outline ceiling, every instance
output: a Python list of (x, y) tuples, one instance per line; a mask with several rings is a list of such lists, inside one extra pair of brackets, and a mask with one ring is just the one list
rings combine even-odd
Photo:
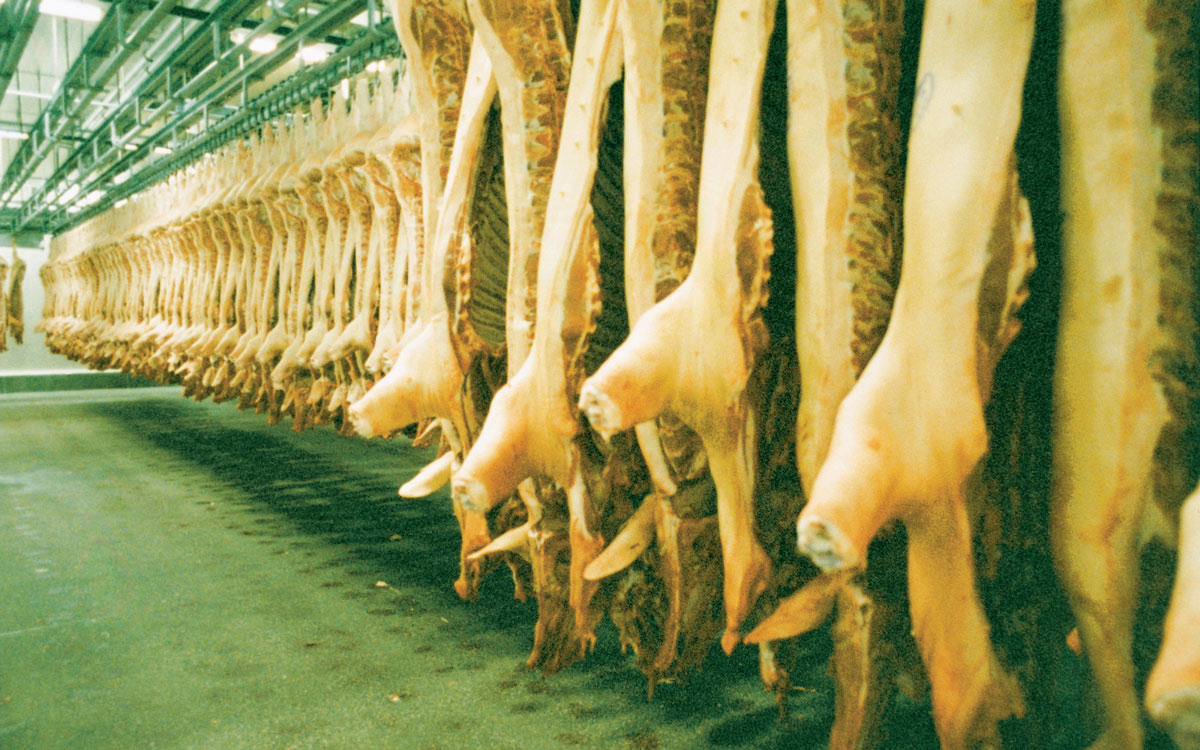
[(224, 143), (317, 96), (377, 58), (398, 54), (399, 48), (383, 4), (375, 0), (113, 0), (0, 0), (0, 229), (14, 234), (59, 233), (159, 180)]

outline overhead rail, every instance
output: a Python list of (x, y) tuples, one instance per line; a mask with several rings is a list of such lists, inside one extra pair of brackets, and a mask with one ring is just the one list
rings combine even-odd
[[(142, 113), (142, 104), (161, 89), (170, 87), (172, 80), (172, 69), (181, 58), (195, 54), (197, 50), (211, 50), (211, 26), (215, 24), (227, 24), (241, 19), (262, 4), (263, 0), (222, 0), (207, 23), (198, 26), (180, 40), (168, 37), (147, 53), (147, 57), (155, 62), (154, 67), (132, 93), (119, 103), (96, 128), (76, 146), (75, 150), (63, 161), (30, 201), (26, 202), (19, 213), (50, 194), (76, 169), (82, 175), (91, 158), (97, 158), (101, 143), (124, 142), (119, 125), (131, 119), (139, 119)], [(37, 167), (37, 162), (32, 160), (21, 167), (22, 172), (9, 183), (7, 176), (0, 192), (0, 204), (6, 204)], [(53, 147), (53, 143), (44, 143), (40, 155), (43, 160)], [(43, 128), (42, 133), (49, 140), (50, 134)], [(71, 120), (66, 119), (63, 124), (70, 124)]]
[(402, 51), (396, 36), (383, 29), (365, 29), (325, 61), (308, 69), (303, 75), (292, 76), (251, 100), (247, 105), (208, 130), (192, 138), (169, 156), (159, 160), (129, 180), (109, 190), (101, 200), (75, 214), (62, 214), (65, 223), (53, 224), (48, 231), (57, 235), (107, 210), (114, 204), (157, 184), (223, 146), (261, 128), (268, 123), (279, 119), (320, 97), (325, 97), (340, 80), (357, 74), (373, 62), (402, 56)]
[[(178, 4), (170, 11), (171, 15), (184, 19), (200, 21), (206, 21), (212, 13)], [(348, 41), (345, 37), (330, 35), (320, 40), (340, 47)], [(236, 24), (233, 27), (248, 30), (253, 30), (257, 24), (253, 21), (248, 19)], [(276, 32), (284, 36), (291, 33), (293, 27), (285, 25), (281, 25)]]
[[(125, 31), (129, 13), (121, 3), (113, 3), (92, 33), (29, 132), (29, 138), (22, 142), (0, 181), (0, 204), (12, 197), (71, 129), (112, 77), (129, 58), (146, 40), (176, 4), (175, 0), (165, 0), (156, 4), (127, 37)], [(107, 55), (97, 69), (95, 58)]]

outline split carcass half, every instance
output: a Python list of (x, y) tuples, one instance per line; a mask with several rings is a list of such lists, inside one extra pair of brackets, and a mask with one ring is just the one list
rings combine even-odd
[(918, 92), (910, 138), (904, 202), (904, 258), (893, 310), (883, 342), (839, 408), (828, 452), (798, 523), (798, 546), (825, 571), (853, 570), (866, 564), (866, 547), (887, 522), (902, 520), (908, 534), (908, 582), (913, 631), (930, 679), (935, 722), (943, 747), (958, 748), (995, 737), (997, 720), (1024, 712), (1019, 688), (998, 662), (976, 588), (968, 501), (973, 477), (988, 447), (982, 406), (989, 399), (995, 363), (1019, 328), (1014, 313), (1026, 296), (1024, 284), (1034, 262), (1028, 208), (1018, 191), (1012, 153), (1033, 29), (1033, 2), (1000, 3), (969, 14), (955, 13), (957, 4), (934, 2), (926, 6), (918, 76)]
[[(335, 299), (336, 323), (311, 357), (314, 367), (321, 367), (331, 362), (345, 360), (357, 387), (363, 387), (364, 359), (370, 353), (374, 328), (374, 312), (378, 304), (378, 272), (380, 248), (373, 204), (368, 183), (369, 178), (362, 169), (366, 162), (366, 151), (381, 126), (375, 118), (379, 110), (369, 99), (368, 80), (363, 76), (357, 80), (351, 105), (354, 122), (353, 134), (330, 159), (329, 169), (340, 183), (348, 206), (347, 245), (340, 250), (348, 273), (339, 278)], [(280, 289), (285, 288), (281, 278)]]
[(468, 425), (459, 400), (464, 375), (451, 342), (451, 321), (445, 292), (447, 265), (452, 273), (462, 242), (470, 243), (466, 222), (474, 187), (480, 145), (495, 91), (488, 59), (476, 42), (465, 75), (461, 114), (457, 124), (458, 136), (447, 167), (447, 180), (440, 202), (446, 211), (439, 210), (439, 223), (430, 234), (421, 282), (422, 295), (417, 321), (401, 340), (396, 363), (371, 391), (351, 406), (350, 417), (360, 435), (367, 437), (390, 434), (418, 420), (435, 417), (453, 426), (447, 435), (461, 453), (459, 441), (472, 435), (474, 425)]
[[(715, 3), (705, 0), (682, 3), (628, 0), (620, 4), (620, 28), (625, 48), (624, 63), (625, 286), (627, 312), (631, 325), (679, 286), (689, 274), (695, 253), (698, 189), (710, 50)], [(720, 568), (711, 561), (719, 555), (712, 483), (699, 437), (672, 415), (634, 427), (654, 489), (584, 571), (584, 578), (597, 581), (625, 570), (642, 557), (647, 562), (621, 577), (610, 611), (624, 642), (632, 646), (651, 682), (698, 667), (721, 628), (719, 616), (708, 595), (720, 582)], [(657, 612), (659, 597), (665, 598), (665, 612)]]
[[(364, 436), (386, 435), (416, 420), (434, 416), (448, 418), (449, 404), (458, 386), (453, 373), (443, 374), (443, 367), (452, 360), (425, 342), (432, 336), (439, 341), (448, 337), (449, 325), (442, 285), (446, 255), (440, 252), (437, 237), (439, 209), (454, 155), (471, 55), (471, 25), (462, 2), (439, 3), (404, 0), (393, 4), (393, 21), (407, 56), (420, 148), (419, 188), (422, 232), (417, 242), (417, 253), (407, 267), (409, 306), (412, 313), (397, 344), (395, 364), (374, 389), (350, 407), (349, 417), (357, 432)], [(476, 75), (484, 84), (473, 96), (468, 121), (482, 122), (491, 100), (486, 59), (478, 59)], [(457, 148), (469, 150), (462, 178), (469, 183), (479, 136), (475, 133), (474, 148), (467, 138)], [(398, 184), (414, 176), (397, 169)], [(436, 403), (438, 413), (430, 413), (425, 398)], [(443, 432), (458, 441), (458, 431), (451, 428)], [(446, 329), (446, 334), (438, 338), (439, 328)]]
[(1197, 476), (1197, 411), (1200, 383), (1197, 342), (1200, 289), (1197, 285), (1197, 82), (1195, 37), (1188, 32), (1196, 17), (1195, 3), (1070, 2), (1064, 3), (1060, 91), (1064, 211), (1062, 313), (1055, 376), (1054, 466), (1051, 529), (1056, 564), (1076, 617), (1079, 638), (1090, 663), (1105, 719), (1096, 748), (1140, 748), (1143, 734), (1132, 654), (1134, 617), (1138, 603), (1140, 550), (1151, 537), (1179, 544), (1176, 580), (1160, 655), (1145, 689), (1145, 707), (1181, 748), (1200, 748), (1200, 614)]
[[(901, 142), (897, 114), (903, 4), (885, 0), (876, 3), (788, 2), (789, 70), (788, 152), (797, 230), (796, 342), (801, 380), (801, 396), (797, 424), (796, 459), (805, 494), (811, 494), (818, 471), (826, 456), (838, 408), (878, 346), (886, 328), (899, 270)], [(793, 636), (820, 625), (836, 607), (833, 664), (836, 706), (831, 748), (875, 746), (880, 716), (892, 687), (887, 682), (889, 649), (880, 643), (889, 622), (895, 619), (896, 596), (868, 589), (865, 579), (833, 572), (802, 587), (746, 638), (751, 643)]]
[[(7, 316), (7, 327), (17, 345), (24, 344), (24, 308), (23, 283), (27, 264), (18, 256), (14, 245), (7, 284), (7, 303), (0, 303), (0, 307)], [(0, 273), (0, 286), (4, 286), (3, 273)], [(1, 340), (4, 334), (0, 334)]]
[(327, 354), (343, 328), (352, 264), (358, 237), (356, 232), (352, 237), (351, 230), (358, 228), (358, 215), (350, 203), (350, 197), (340, 176), (342, 143), (351, 137), (345, 101), (339, 90), (334, 96), (326, 117), (326, 125), (333, 137), (326, 143), (330, 147), (319, 163), (312, 166), (309, 178), (319, 197), (327, 219), (325, 241), (314, 276), (313, 307), (313, 325), (306, 337), (306, 346), (302, 352), (315, 377), (308, 399), (314, 423), (331, 420), (345, 402), (348, 385), (345, 363), (333, 361)]
[[(539, 253), (548, 200), (561, 133), (571, 56), (570, 43), (574, 24), (568, 9), (555, 2), (535, 2), (518, 5), (490, 2), (470, 2), (470, 9), (476, 24), (477, 38), (493, 65), (500, 105), (499, 132), (492, 130), (491, 149), (499, 148), (500, 162), (490, 162), (497, 175), (487, 192), (477, 195), (472, 228), (477, 251), (460, 255), (456, 274), (454, 324), (459, 359), (464, 369), (472, 363), (485, 364), (478, 352), (503, 342), (505, 373), (492, 375), (488, 401), (506, 377), (513, 377), (527, 358), (533, 330)], [(512, 495), (500, 499), (492, 513), (465, 507), (459, 495), (451, 494), (457, 510), (470, 516), (504, 520), (493, 524), (500, 533), (494, 540), (471, 554), (477, 564), (501, 552), (515, 551), (503, 557), (513, 571), (517, 598), (525, 598), (525, 579), (531, 575), (539, 602), (538, 634), (548, 631), (542, 624), (551, 609), (547, 604), (546, 566), (539, 566), (537, 555), (525, 555), (533, 565), (527, 573), (519, 551), (529, 525), (541, 515), (535, 489), (527, 484), (519, 497)], [(507, 257), (502, 259), (487, 235), (507, 233)], [(481, 389), (468, 383), (470, 401), (483, 405)], [(499, 205), (501, 185), (505, 209), (501, 226), (499, 213), (488, 205)], [(530, 663), (538, 663), (541, 639), (537, 638)], [(472, 437), (472, 445), (483, 427), (481, 420)]]
[[(363, 365), (367, 373), (377, 378), (382, 370), (383, 355), (395, 345), (399, 335), (393, 302), (394, 284), (394, 273), (405, 246), (402, 231), (402, 209), (384, 158), (385, 144), (395, 127), (395, 122), (400, 119), (393, 86), (378, 84), (372, 102), (377, 111), (376, 116), (379, 127), (366, 145), (362, 169), (371, 199), (376, 238), (379, 248), (376, 272), (378, 276), (377, 321), (370, 351)], [(382, 75), (384, 82), (395, 74), (395, 64), (387, 66)]]
[[(452, 455), (443, 456), (400, 490), (402, 494), (427, 494), (449, 479), (449, 470), (468, 447), (482, 422), (481, 408), (490, 392), (479, 369), (473, 369), (474, 360), (485, 352), (478, 337), (459, 339), (462, 328), (454, 325), (458, 266), (474, 259), (473, 227), (475, 216), (496, 208), (494, 202), (478, 200), (481, 195), (495, 194), (495, 169), (480, 174), (480, 149), (495, 118), (489, 117), (496, 91), (491, 62), (467, 19), (465, 7), (401, 3), (393, 16), (412, 66), (422, 149), (422, 194), (426, 196), (423, 220), (427, 230), (416, 320), (400, 341), (396, 363), (376, 387), (351, 407), (350, 417), (361, 436), (385, 435), (421, 419), (436, 418)], [(492, 541), (486, 517), (467, 512), (454, 502), (461, 533), (460, 574), (454, 586), (461, 598), (475, 598), (481, 573), (480, 563), (467, 557)], [(489, 257), (501, 259), (508, 253), (491, 237)], [(500, 259), (500, 275), (492, 274), (493, 285), (503, 277), (503, 263)]]
[[(449, 185), (441, 211), (436, 252), (442, 252), (447, 263), (434, 263), (435, 272), (457, 260), (457, 271), (442, 278), (447, 298), (436, 302), (454, 302), (451, 311), (442, 306), (423, 348), (412, 349), (417, 355), (434, 347), (446, 361), (441, 382), (445, 397), (428, 404), (414, 388), (383, 392), (377, 401), (370, 393), (362, 405), (377, 412), (384, 398), (408, 397), (402, 408), (425, 407), (425, 414), (460, 413), (472, 409), (479, 415), (491, 391), (470, 379), (462, 380), (485, 351), (504, 345), (510, 374), (520, 366), (529, 347), (539, 246), (561, 123), (569, 55), (567, 40), (571, 18), (562, 19), (554, 4), (517, 6), (472, 5), (477, 37), (471, 65), (485, 49), (496, 71), (496, 84), (500, 94), (504, 157), (502, 179), (485, 180), (487, 169), (481, 169), (473, 197), (470, 192), (481, 134), (478, 114), (486, 114), (489, 99), (482, 98), (471, 119), (463, 117), (454, 150), (467, 158), (452, 174), (463, 178), (460, 185)], [(456, 512), (464, 526), (464, 552), (473, 552), (464, 522), (484, 523), (484, 512), (466, 510), (455, 497)], [(470, 448), (479, 429), (477, 419), (462, 420), (460, 450)], [(507, 196), (507, 228), (497, 223), (496, 206), (504, 207), (496, 188), (502, 186)], [(413, 374), (428, 371), (428, 356), (414, 357), (408, 365)], [(453, 336), (448, 336), (443, 311), (453, 313)], [(390, 373), (377, 390), (401, 382)], [(507, 233), (508, 253), (502, 252), (498, 234)], [(508, 293), (495, 283), (507, 271)], [(404, 421), (410, 421), (424, 412), (406, 411)], [(480, 554), (463, 563), (479, 565)], [(389, 428), (403, 424), (393, 416)], [(487, 138), (494, 149), (499, 139)]]
[[(588, 456), (573, 405), (585, 369), (584, 356), (603, 337), (594, 335), (601, 326), (620, 333), (620, 298), (608, 311), (611, 318), (601, 323), (600, 270), (602, 254), (616, 261), (621, 248), (619, 168), (597, 169), (602, 154), (613, 160), (619, 146), (619, 110), (603, 126), (611, 87), (620, 75), (621, 61), (616, 2), (585, 2), (581, 8), (565, 102), (556, 111), (565, 111), (552, 182), (537, 184), (536, 202), (526, 208), (543, 226), (539, 248), (522, 267), (510, 259), (509, 312), (509, 382), (495, 394), (481, 433), (453, 480), (453, 496), (472, 512), (487, 513), (519, 488), (529, 519), (489, 551), (523, 549), (531, 560), (539, 610), (532, 663), (551, 671), (575, 660), (594, 644), (594, 628), (604, 610), (592, 601), (597, 584), (583, 579), (582, 570), (603, 545), (596, 502), (607, 503), (611, 475), (603, 476), (613, 457)], [(517, 35), (496, 33), (510, 59), (521, 59), (514, 52)], [(517, 366), (513, 363), (533, 323), (533, 338), (526, 357)], [(490, 21), (520, 21), (498, 12), (499, 6), (490, 8)], [(600, 145), (602, 127), (609, 147)], [(516, 157), (530, 159), (529, 151)]]
[[(207, 205), (202, 208), (201, 219), (208, 226), (208, 233), (218, 256), (217, 303), (215, 328), (209, 341), (203, 346), (202, 351), (212, 362), (213, 375), (207, 379), (215, 401), (222, 401), (232, 397), (231, 384), (236, 370), (229, 356), (236, 346), (245, 325), (245, 317), (240, 303), (244, 298), (238, 294), (245, 255), (240, 236), (235, 230), (228, 200), (239, 183), (235, 167), (240, 164), (240, 146), (225, 151), (215, 159), (214, 170), (218, 176)], [(158, 286), (159, 263), (151, 263), (144, 278), (149, 293)], [(156, 312), (153, 296), (146, 298), (143, 318), (149, 320)], [(142, 257), (150, 258), (146, 252)]]
[[(291, 118), (292, 149), (273, 177), (277, 190), (275, 201), (279, 220), (284, 226), (287, 242), (280, 270), (279, 293), (276, 326), (258, 354), (264, 378), (269, 378), (271, 391), (286, 394), (280, 400), (280, 410), (292, 413), (294, 429), (301, 430), (305, 422), (308, 391), (302, 375), (300, 352), (305, 340), (309, 292), (313, 284), (317, 245), (325, 235), (301, 191), (301, 171), (304, 159), (314, 142), (315, 116), (306, 123), (298, 111)], [(226, 282), (221, 274), (222, 282), (214, 304), (218, 310), (226, 309)], [(227, 316), (218, 312), (218, 332), (227, 324)], [(214, 231), (214, 243), (221, 245)]]
[(0, 311), (3, 311), (3, 315), (0, 315), (0, 352), (7, 350), (7, 339), (9, 323), (7, 311), (8, 311), (8, 302), (7, 297), (9, 265), (0, 258)]
[(765, 349), (767, 334), (759, 309), (766, 303), (767, 263), (772, 250), (770, 214), (757, 179), (760, 86), (775, 16), (775, 3), (726, 2), (718, 7), (714, 26), (699, 187), (696, 255), (691, 272), (681, 285), (639, 319), (629, 337), (581, 388), (580, 403), (592, 426), (605, 438), (670, 412), (700, 435), (716, 488), (724, 583), (725, 633), (721, 643), (728, 653), (740, 639), (739, 628), (768, 584), (772, 565), (755, 535), (753, 498), (757, 444), (755, 407), (745, 387), (758, 355)]

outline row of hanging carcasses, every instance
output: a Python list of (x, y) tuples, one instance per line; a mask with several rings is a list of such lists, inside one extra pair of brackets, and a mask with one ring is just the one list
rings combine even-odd
[[(1140, 747), (1143, 709), (1183, 747), (1200, 747), (1200, 506), (1193, 492), (1198, 469), (1196, 3), (1067, 2), (1041, 10), (1036, 48), (1033, 0), (971, 5), (929, 0), (920, 14), (888, 0), (804, 2), (585, 0), (581, 3), (399, 0), (391, 8), (407, 61), (231, 147), (55, 240), (56, 260), (43, 269), (49, 346), (84, 362), (184, 384), (186, 393), (291, 416), (297, 429), (330, 420), (344, 432), (386, 436), (415, 423), (443, 452), (400, 493), (423, 496), (448, 482), (463, 541), (457, 592), (469, 600), (499, 560), (511, 567), (518, 596), (535, 595), (539, 613), (530, 665), (553, 671), (585, 655), (606, 612), (652, 682), (687, 676), (714, 644), (758, 643), (763, 680), (785, 697), (797, 668), (796, 637), (832, 621), (836, 713), (830, 747), (876, 746), (895, 686), (929, 692), (940, 744), (953, 748), (1000, 742), (999, 722), (1024, 746), (1046, 746), (1062, 733), (1062, 704), (1048, 699), (1062, 648), (1086, 652), (1097, 689), (1099, 747)], [(1170, 597), (1160, 652), (1141, 696), (1135, 687), (1133, 616), (1142, 602), (1158, 629)], [(1177, 567), (1161, 555), (1139, 582), (1140, 551), (1152, 539), (1179, 550)], [(1034, 220), (1038, 220), (1044, 268), (1032, 277)], [(1019, 125), (1036, 139), (1013, 154)], [(1035, 207), (1018, 190), (1018, 162)]]

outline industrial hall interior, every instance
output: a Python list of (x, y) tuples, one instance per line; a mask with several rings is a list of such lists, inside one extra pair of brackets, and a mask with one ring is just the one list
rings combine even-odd
[(726, 750), (1200, 750), (1200, 0), (0, 0), (0, 750)]

